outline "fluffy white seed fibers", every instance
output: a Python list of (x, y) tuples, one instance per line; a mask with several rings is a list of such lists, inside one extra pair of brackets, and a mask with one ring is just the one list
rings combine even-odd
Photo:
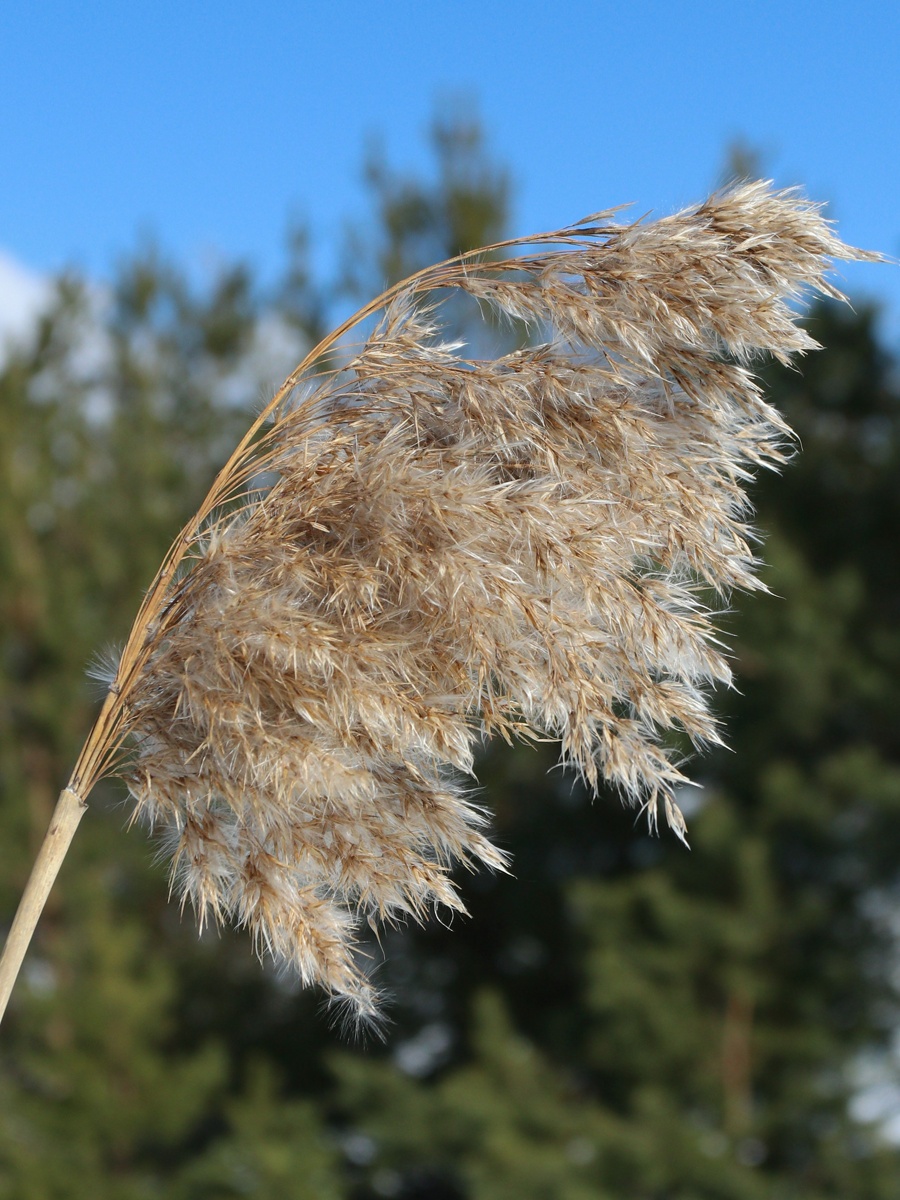
[[(435, 905), (463, 908), (447, 872), (458, 861), (502, 867), (504, 858), (484, 836), (485, 815), (466, 796), (474, 749), (484, 734), (559, 738), (563, 757), (594, 786), (603, 777), (655, 817), (659, 805), (678, 834), (685, 829), (671, 793), (681, 777), (660, 744), (667, 730), (684, 729), (696, 745), (719, 740), (705, 692), (731, 677), (700, 595), (756, 586), (744, 488), (752, 467), (779, 462), (787, 428), (761, 395), (747, 364), (762, 350), (784, 360), (813, 346), (789, 303), (806, 289), (830, 291), (823, 277), (832, 257), (853, 257), (810, 203), (755, 182), (671, 218), (624, 227), (596, 218), (558, 233), (434, 269), (394, 294), (366, 343), (341, 369), (304, 380), (303, 398), (282, 406), (254, 453), (274, 482), (238, 509), (221, 508), (150, 633), (151, 651), (128, 696), (128, 727), (135, 745), (130, 784), (140, 815), (168, 834), (178, 884), (201, 916), (236, 920), (250, 928), (260, 948), (370, 1016), (377, 999), (353, 952), (357, 920), (421, 918)], [(456, 288), (532, 331), (528, 348), (488, 361), (471, 360), (443, 340), (440, 303)]]

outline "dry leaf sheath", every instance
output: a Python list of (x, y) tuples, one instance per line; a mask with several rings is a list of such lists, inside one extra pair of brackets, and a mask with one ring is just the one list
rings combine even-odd
[[(484, 836), (485, 815), (466, 795), (475, 748), (486, 734), (559, 738), (563, 758), (594, 787), (602, 777), (684, 835), (672, 789), (683, 779), (660, 744), (667, 730), (683, 729), (697, 746), (719, 740), (705, 692), (731, 676), (700, 595), (756, 587), (744, 487), (754, 466), (779, 463), (789, 432), (748, 371), (751, 358), (765, 351), (783, 361), (816, 345), (797, 324), (791, 302), (808, 289), (836, 295), (823, 278), (832, 258), (876, 257), (844, 247), (812, 203), (754, 182), (654, 223), (616, 224), (605, 213), (558, 232), (506, 243), (430, 268), (385, 293), (313, 351), (254, 424), (164, 562), (142, 606), (101, 713), (61, 801), (73, 830), (84, 799), (103, 774), (125, 774), (140, 817), (163, 836), (172, 854), (174, 882), (204, 920), (230, 919), (248, 927), (259, 947), (369, 1018), (377, 998), (353, 951), (357, 921), (423, 917), (433, 905), (463, 908), (447, 870), (458, 861), (502, 867), (505, 858)], [(478, 361), (442, 337), (441, 307), (457, 290), (531, 332), (526, 350)], [(348, 329), (377, 316), (366, 341), (330, 369), (316, 369)], [(4, 970), (14, 976), (23, 948), (9, 950)]]

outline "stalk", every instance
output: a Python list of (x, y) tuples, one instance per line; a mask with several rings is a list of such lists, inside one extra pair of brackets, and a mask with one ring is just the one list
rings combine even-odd
[(52, 887), (87, 805), (75, 791), (67, 786), (60, 794), (50, 825), (34, 865), (14, 919), (0, 962), (0, 1021), (3, 1016), (33, 934)]

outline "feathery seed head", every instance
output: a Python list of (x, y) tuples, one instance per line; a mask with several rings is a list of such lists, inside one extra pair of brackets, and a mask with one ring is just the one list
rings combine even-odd
[[(249, 928), (257, 947), (370, 1017), (377, 999), (353, 950), (358, 920), (422, 919), (434, 905), (464, 908), (448, 872), (457, 861), (503, 869), (505, 858), (484, 836), (485, 814), (464, 793), (476, 745), (484, 735), (555, 737), (567, 762), (595, 788), (602, 777), (685, 837), (673, 790), (683, 778), (659, 743), (668, 729), (682, 729), (699, 746), (721, 740), (705, 694), (711, 684), (732, 678), (699, 591), (757, 587), (745, 485), (754, 467), (780, 463), (790, 431), (763, 398), (748, 366), (763, 350), (783, 361), (815, 344), (797, 324), (791, 302), (809, 288), (835, 295), (823, 277), (831, 257), (874, 257), (844, 247), (812, 203), (754, 182), (655, 223), (614, 224), (605, 217), (432, 268), (386, 296), (380, 320), (365, 342), (336, 369), (302, 372), (234, 458), (184, 541), (194, 559), (180, 577), (169, 571), (158, 609), (137, 626), (119, 672), (124, 704), (116, 737), (132, 736), (129, 783), (140, 815), (166, 832), (175, 882), (203, 919), (231, 919)], [(438, 298), (454, 289), (531, 330), (536, 342), (488, 361), (465, 357), (461, 344), (444, 340)], [(264, 479), (251, 501), (226, 502)]]

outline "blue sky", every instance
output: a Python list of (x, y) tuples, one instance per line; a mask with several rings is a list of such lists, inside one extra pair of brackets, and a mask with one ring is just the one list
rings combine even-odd
[[(594, 210), (633, 200), (637, 212), (670, 210), (701, 198), (717, 181), (729, 143), (740, 139), (761, 151), (765, 172), (828, 202), (845, 240), (900, 256), (900, 6), (883, 0), (743, 2), (471, 2), (302, 3), (157, 0), (152, 6), (97, 0), (5, 0), (0, 8), (0, 252), (29, 275), (73, 265), (102, 280), (142, 234), (152, 233), (167, 251), (196, 268), (215, 255), (244, 258), (266, 275), (277, 269), (289, 214), (306, 217), (322, 254), (335, 250), (345, 218), (366, 213), (360, 167), (367, 138), (378, 134), (393, 164), (416, 171), (428, 165), (425, 135), (438, 100), (457, 94), (478, 105), (494, 157), (510, 169), (515, 188), (512, 229), (522, 234), (562, 224)], [(885, 298), (888, 335), (900, 346), (900, 267), (858, 267), (847, 270), (845, 285), (856, 293)]]

